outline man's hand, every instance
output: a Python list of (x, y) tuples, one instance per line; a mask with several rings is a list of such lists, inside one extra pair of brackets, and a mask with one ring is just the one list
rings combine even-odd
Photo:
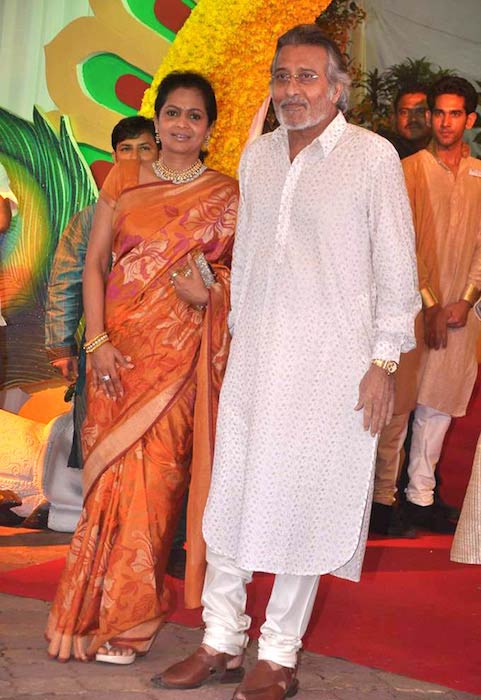
[(457, 302), (449, 304), (445, 307), (446, 311), (448, 314), (447, 324), (449, 328), (460, 328), (465, 326), (467, 321), (469, 311), (471, 307), (469, 303), (463, 299), (462, 299)]
[(359, 388), (359, 400), (354, 410), (359, 410), (364, 409), (363, 420), (364, 430), (370, 430), (372, 436), (380, 433), (384, 426), (389, 423), (393, 415), (395, 388), (393, 375), (389, 375), (385, 370), (375, 365), (371, 365), (361, 381)]
[(425, 342), (428, 347), (438, 350), (447, 346), (448, 334), (448, 322), (449, 312), (439, 304), (423, 310), (424, 320), (424, 328)]
[(78, 376), (78, 362), (76, 357), (64, 357), (52, 361), (51, 364), (61, 373), (64, 378), (70, 382), (76, 381)]

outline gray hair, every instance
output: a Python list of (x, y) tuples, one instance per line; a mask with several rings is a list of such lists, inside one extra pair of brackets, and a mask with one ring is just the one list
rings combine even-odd
[(349, 90), (351, 82), (343, 56), (335, 42), (325, 35), (316, 24), (302, 24), (294, 27), (289, 30), (278, 39), (275, 53), (273, 61), (271, 65), (271, 73), (275, 72), (278, 56), (280, 51), (283, 47), (291, 45), (309, 45), (318, 46), (326, 50), (327, 56), (326, 78), (332, 93), (339, 84), (342, 88), (341, 93), (337, 101), (337, 107), (343, 112), (347, 111), (349, 99)]

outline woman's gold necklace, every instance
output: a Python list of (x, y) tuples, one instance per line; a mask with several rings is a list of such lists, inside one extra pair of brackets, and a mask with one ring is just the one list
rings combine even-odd
[(174, 170), (165, 165), (165, 164), (161, 156), (160, 158), (152, 163), (152, 167), (155, 174), (159, 179), (172, 182), (174, 184), (181, 184), (191, 182), (197, 178), (207, 169), (200, 159), (198, 159), (188, 168), (184, 170)]

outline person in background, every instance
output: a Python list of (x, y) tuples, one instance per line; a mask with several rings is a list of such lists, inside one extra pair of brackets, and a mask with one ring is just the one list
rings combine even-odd
[(250, 618), (246, 615), (246, 586), (255, 570), (276, 574), (259, 641), (259, 660), (234, 693), (234, 700), (280, 700), (297, 693), (297, 655), (311, 615), (321, 574), (329, 573), (352, 580), (359, 580), (367, 536), (377, 435), (392, 414), (395, 370), (401, 353), (414, 347), (414, 317), (419, 307), (412, 218), (399, 159), (392, 145), (376, 134), (347, 123), (342, 112), (347, 108), (349, 79), (339, 48), (314, 25), (298, 25), (279, 38), (272, 66), (271, 93), (280, 128), (253, 141), (244, 152), (240, 166), (241, 201), (232, 268), (231, 349), (220, 401), (212, 484), (203, 524), (208, 564), (203, 595), (205, 632), (202, 644), (192, 655), (153, 678), (154, 685), (174, 689), (194, 688), (213, 679), (225, 682), (240, 680)]
[(392, 130), (380, 129), (378, 133), (389, 140), (395, 147), (401, 160), (426, 147), (431, 139), (431, 127), (428, 119), (427, 88), (424, 84), (413, 84), (401, 88), (396, 95), (393, 107)]
[(463, 141), (465, 130), (472, 127), (476, 119), (477, 96), (474, 87), (461, 77), (449, 76), (436, 82), (428, 96), (433, 136), (430, 146), (403, 160), (403, 165), (416, 231), (420, 287), (424, 308), (417, 320), (418, 349), (402, 357), (397, 380), (398, 395), (395, 415), (381, 436), (383, 470), (376, 472), (375, 499), (382, 494), (386, 508), (394, 499), (400, 456), (407, 430), (410, 410), (415, 407), (409, 458), (406, 504), (402, 508), (402, 523), (409, 528), (419, 527), (438, 532), (454, 532), (454, 526), (444, 505), (434, 501), (435, 470), (452, 417), (465, 415), (477, 373), (476, 346), (480, 325), (470, 309), (479, 297), (481, 286), (481, 170), (479, 161), (469, 156), (469, 147)]
[[(48, 485), (47, 524), (52, 530), (73, 531), (81, 511), (81, 475), (67, 468), (81, 469), (83, 465), (80, 434), (86, 411), (85, 400), (85, 354), (79, 350), (79, 324), (83, 315), (82, 290), (82, 277), (90, 232), (92, 225), (95, 204), (91, 204), (74, 215), (61, 235), (56, 249), (48, 284), (45, 317), (45, 347), (50, 362), (70, 384), (66, 394), (66, 401), (72, 396), (74, 400), (73, 416), (74, 428), (72, 445), (67, 464), (54, 461), (54, 473), (45, 481)], [(132, 159), (152, 161), (158, 157), (158, 147), (155, 140), (155, 131), (153, 121), (139, 115), (122, 119), (114, 127), (111, 134), (112, 156), (114, 163)]]
[(155, 104), (155, 126), (162, 146), (158, 161), (128, 160), (115, 165), (104, 183), (95, 212), (85, 266), (83, 290), (86, 321), (87, 383), (87, 415), (82, 434), (84, 457), (84, 507), (48, 622), (49, 655), (64, 662), (72, 653), (78, 658), (126, 665), (148, 651), (170, 608), (169, 592), (164, 582), (166, 565), (184, 496), (189, 486), (186, 592), (186, 606), (198, 607), (205, 568), (205, 551), (200, 522), (209, 484), (217, 401), (229, 346), (227, 315), (230, 299), (230, 265), (239, 191), (236, 180), (206, 167), (201, 160), (218, 112), (211, 84), (196, 72), (173, 72), (161, 81)]
[[(48, 285), (45, 321), (46, 349), (50, 362), (69, 383), (78, 379), (78, 359), (79, 349), (76, 335), (79, 323), (83, 315), (82, 290), (82, 277), (95, 205), (94, 203), (74, 215), (61, 235), (55, 253)], [(111, 133), (112, 155), (114, 163), (130, 159), (153, 161), (158, 157), (158, 147), (155, 140), (155, 129), (152, 121), (141, 116), (123, 118), (116, 125)]]

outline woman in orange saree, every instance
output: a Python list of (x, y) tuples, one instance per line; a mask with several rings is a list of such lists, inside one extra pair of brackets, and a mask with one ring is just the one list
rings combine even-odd
[[(84, 470), (84, 505), (48, 622), (49, 655), (63, 662), (73, 654), (81, 660), (95, 659), (115, 663), (131, 663), (137, 654), (146, 653), (169, 610), (169, 595), (164, 583), (165, 568), (185, 492), (189, 487), (185, 600), (187, 607), (199, 606), (204, 572), (204, 544), (201, 532), (201, 519), (208, 492), (217, 402), (228, 351), (229, 267), (238, 199), (237, 181), (204, 167), (198, 155), (216, 117), (215, 98), (209, 83), (196, 73), (172, 73), (161, 83), (156, 103), (156, 125), (162, 144), (161, 158), (153, 164), (128, 161), (115, 165), (106, 180), (97, 205), (84, 275), (84, 304), (86, 316), (86, 349), (89, 357), (87, 415), (83, 428)], [(214, 283), (204, 263), (208, 260), (216, 278)]]

